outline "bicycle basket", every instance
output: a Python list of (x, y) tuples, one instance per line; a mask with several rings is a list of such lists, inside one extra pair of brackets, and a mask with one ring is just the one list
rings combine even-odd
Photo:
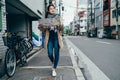
[(11, 34), (10, 34), (6, 36), (2, 35), (4, 36), (2, 36), (3, 40), (5, 46), (12, 47), (16, 44), (16, 37), (15, 37)]

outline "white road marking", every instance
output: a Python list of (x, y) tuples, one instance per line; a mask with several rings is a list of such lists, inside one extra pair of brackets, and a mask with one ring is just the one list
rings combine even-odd
[(101, 41), (97, 41), (95, 42), (106, 44), (112, 44), (110, 43)]
[(84, 68), (87, 68), (88, 72), (86, 73), (90, 73), (89, 74), (92, 78), (92, 80), (111, 80), (96, 66), (84, 53), (73, 44), (70, 40), (66, 38), (66, 43), (70, 45), (68, 46), (71, 46), (75, 51), (79, 59), (79, 61), (80, 59), (83, 64), (84, 64)]
[[(43, 69), (48, 68), (52, 68), (52, 66), (25, 66), (27, 67), (23, 67), (21, 68), (30, 69)], [(59, 66), (56, 68), (73, 68), (73, 66)]]

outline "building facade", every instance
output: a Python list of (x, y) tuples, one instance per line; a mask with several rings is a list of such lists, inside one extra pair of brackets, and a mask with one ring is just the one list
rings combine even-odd
[(86, 35), (87, 27), (87, 0), (78, 0), (78, 15), (79, 19), (78, 20), (80, 28), (79, 26), (80, 35), (82, 36), (85, 36)]
[(112, 0), (104, 0), (103, 3), (103, 22), (104, 30), (105, 38), (111, 38), (112, 37), (111, 34), (112, 31), (110, 26), (111, 18), (110, 19), (111, 14), (110, 9), (111, 11), (110, 7), (111, 3), (110, 1)]
[[(87, 30), (88, 36), (91, 36), (92, 33), (93, 35), (96, 31), (94, 31), (94, 27), (97, 31), (97, 36), (100, 38), (104, 38), (115, 39), (120, 39), (120, 0), (88, 0), (88, 18), (87, 25), (88, 23), (87, 27), (88, 26)], [(96, 3), (95, 4), (95, 5), (92, 4)], [(116, 2), (117, 1), (119, 2)]]
[(70, 24), (70, 30), (71, 34), (76, 36), (77, 35), (85, 35), (86, 34), (87, 24), (87, 7), (85, 5), (87, 4), (87, 0), (84, 1), (76, 0), (76, 7), (74, 15), (74, 19), (73, 20)]
[[(115, 38), (116, 38), (117, 33), (118, 34), (118, 39), (120, 39), (120, 0), (118, 0), (118, 9), (117, 13), (118, 11), (118, 16), (116, 16), (116, 0), (111, 0), (111, 23), (110, 21), (111, 24), (110, 25), (112, 29), (112, 37)], [(118, 18), (118, 27), (116, 31), (116, 21)], [(117, 31), (118, 31), (119, 32), (117, 32)]]
[(103, 23), (103, 0), (95, 0), (95, 26), (97, 29), (97, 37), (99, 38), (103, 38), (103, 30), (104, 32)]
[(90, 37), (96, 37), (97, 35), (97, 29), (95, 25), (95, 0), (88, 0), (88, 5), (86, 6), (88, 6), (87, 10), (88, 8), (87, 13), (87, 19), (88, 17), (87, 22), (87, 36)]
[(80, 29), (79, 27), (80, 35), (84, 36), (83, 35), (85, 36), (86, 35), (87, 27), (87, 12), (85, 11), (83, 11), (78, 14), (80, 14), (79, 17), (80, 17), (79, 21)]

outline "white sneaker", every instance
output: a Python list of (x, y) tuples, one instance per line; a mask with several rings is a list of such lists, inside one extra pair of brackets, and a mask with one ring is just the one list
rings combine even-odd
[(57, 74), (55, 69), (53, 69), (52, 72), (52, 76), (55, 77), (56, 77)]

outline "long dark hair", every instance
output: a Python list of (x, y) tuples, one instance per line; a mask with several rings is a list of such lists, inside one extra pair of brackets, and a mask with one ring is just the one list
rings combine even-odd
[(50, 8), (52, 5), (55, 9), (55, 6), (52, 4), (50, 4), (47, 9), (48, 12)]
[(47, 19), (47, 15), (48, 17), (50, 7), (53, 6), (54, 8), (56, 7), (52, 4), (51, 4), (47, 7), (47, 11), (45, 16)]

